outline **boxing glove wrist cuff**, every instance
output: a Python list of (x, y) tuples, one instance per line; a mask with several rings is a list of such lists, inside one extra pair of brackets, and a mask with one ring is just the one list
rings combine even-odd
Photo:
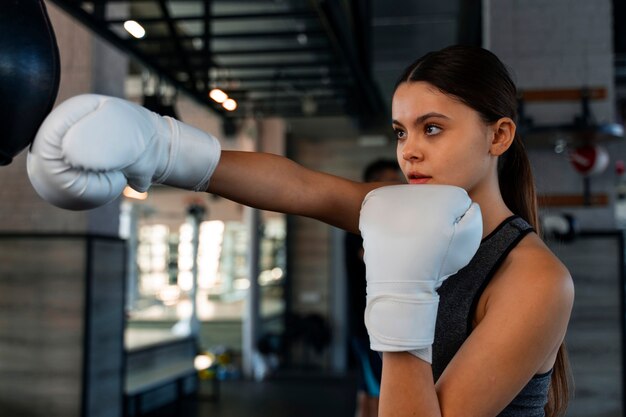
[(370, 338), (371, 349), (375, 351), (407, 351), (429, 347), (433, 343), (439, 298), (436, 294), (430, 295), (425, 299), (420, 299), (418, 295), (390, 294), (368, 296), (364, 319)]
[(153, 182), (196, 191), (204, 191), (208, 188), (209, 180), (218, 164), (221, 153), (221, 147), (219, 141), (212, 136), (196, 128), (169, 117), (164, 117), (160, 122), (166, 125), (164, 134), (170, 137), (169, 157), (165, 168)]
[(427, 362), (432, 365), (432, 347), (430, 346), (426, 348), (409, 351), (410, 354)]

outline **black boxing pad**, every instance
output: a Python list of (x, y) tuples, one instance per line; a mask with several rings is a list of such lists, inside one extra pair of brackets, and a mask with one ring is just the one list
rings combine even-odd
[(8, 165), (14, 157), (32, 142), (40, 125), (52, 108), (58, 92), (60, 74), (59, 51), (43, 0), (3, 0), (0, 9), (0, 116), (3, 125), (0, 131), (0, 165)]

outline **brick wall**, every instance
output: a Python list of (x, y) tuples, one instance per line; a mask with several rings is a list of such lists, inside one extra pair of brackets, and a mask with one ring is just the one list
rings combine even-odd
[[(599, 120), (614, 121), (613, 89), (613, 67), (611, 13), (611, 0), (588, 1), (582, 0), (530, 0), (526, 1), (506, 0), (492, 0), (486, 2), (486, 13), (489, 24), (485, 29), (485, 46), (496, 53), (512, 70), (518, 88), (527, 89), (596, 86), (607, 87), (609, 94), (608, 100), (593, 103), (593, 112)], [(538, 123), (557, 123), (567, 121), (580, 111), (578, 103), (570, 103), (569, 105), (533, 104), (527, 111)]]
[[(539, 89), (601, 87), (607, 88), (608, 99), (592, 101), (591, 111), (598, 122), (615, 122), (612, 38), (612, 9), (610, 0), (587, 1), (583, 0), (484, 0), (484, 45), (497, 54), (510, 69), (519, 89)], [(539, 194), (583, 194), (583, 179), (571, 168), (566, 154), (556, 154), (550, 146), (530, 148), (529, 153), (535, 174)], [(574, 116), (581, 115), (581, 103), (576, 102), (526, 103), (526, 113), (539, 126), (573, 123)], [(610, 228), (614, 226), (612, 205), (593, 208), (577, 207), (552, 208), (548, 211), (565, 211), (575, 214), (583, 228)], [(615, 180), (614, 161), (626, 158), (626, 146), (620, 142), (604, 143), (611, 156), (611, 164), (605, 172), (591, 178), (591, 193), (607, 193), (612, 200)]]

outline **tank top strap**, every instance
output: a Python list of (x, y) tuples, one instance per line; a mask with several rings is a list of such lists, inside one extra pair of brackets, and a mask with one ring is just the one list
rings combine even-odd
[(446, 280), (439, 289), (440, 300), (433, 347), (433, 372), (436, 381), (472, 330), (472, 323), (477, 304), (486, 287), (506, 257), (525, 235), (533, 231), (533, 227), (520, 217), (515, 215), (506, 219), (487, 236), (482, 240), (478, 250), (468, 265)]
[(486, 272), (483, 280), (472, 300), (467, 323), (467, 336), (471, 332), (474, 315), (479, 299), (487, 286), (507, 256), (527, 234), (534, 231), (533, 227), (523, 219), (517, 215), (513, 215), (502, 222), (498, 227), (482, 240), (479, 251), (481, 252), (482, 265), (479, 269)]

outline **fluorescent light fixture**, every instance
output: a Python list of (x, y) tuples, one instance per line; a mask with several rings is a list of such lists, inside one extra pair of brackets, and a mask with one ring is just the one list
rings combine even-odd
[(237, 103), (235, 100), (228, 98), (230, 99), (228, 99), (222, 103), (222, 105), (226, 110), (230, 111), (234, 111), (237, 107)]
[(124, 27), (126, 31), (130, 33), (133, 37), (138, 38), (143, 38), (145, 34), (145, 29), (137, 22), (133, 20), (129, 20), (124, 23)]
[(228, 99), (228, 95), (224, 92), (217, 88), (215, 88), (210, 91), (209, 96), (212, 99), (218, 103), (223, 103)]

